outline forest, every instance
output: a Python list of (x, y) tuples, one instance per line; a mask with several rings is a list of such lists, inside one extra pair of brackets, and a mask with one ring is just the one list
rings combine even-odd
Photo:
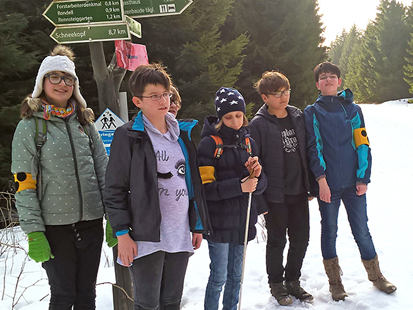
[[(249, 117), (262, 105), (262, 100), (253, 87), (264, 71), (278, 70), (289, 78), (292, 90), (290, 104), (302, 108), (314, 102), (317, 96), (312, 70), (318, 63), (328, 60), (342, 67), (343, 88), (351, 88), (355, 95), (355, 101), (361, 103), (378, 103), (391, 99), (408, 98), (413, 91), (413, 6), (407, 7), (395, 1), (381, 0), (375, 19), (363, 31), (354, 26), (349, 32), (344, 30), (329, 47), (324, 45), (323, 28), (317, 0), (196, 0), (180, 15), (138, 19), (142, 26), (142, 39), (132, 37), (132, 42), (146, 45), (150, 62), (159, 62), (166, 66), (183, 99), (179, 118), (196, 118), (202, 123), (206, 115), (215, 113), (213, 104), (215, 93), (221, 86), (236, 87), (247, 100)], [(49, 36), (55, 27), (41, 15), (52, 0), (0, 0), (0, 191), (13, 191), (13, 183), (10, 171), (11, 154), (10, 150), (14, 129), (20, 118), (19, 113), (21, 100), (32, 92), (37, 71), (41, 61), (56, 44)], [(100, 115), (96, 83), (94, 79), (88, 42), (70, 45), (77, 57), (75, 61), (83, 96), (96, 115)], [(104, 42), (105, 57), (109, 64), (114, 52), (114, 42)], [(121, 86), (121, 91), (127, 91), (128, 71)], [(134, 114), (133, 104), (129, 104), (130, 116)], [(199, 135), (201, 125), (193, 135)]]

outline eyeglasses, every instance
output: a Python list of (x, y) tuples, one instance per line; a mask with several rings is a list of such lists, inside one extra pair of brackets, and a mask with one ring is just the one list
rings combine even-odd
[(71, 76), (61, 76), (57, 74), (51, 73), (47, 74), (44, 76), (47, 77), (50, 83), (56, 85), (60, 84), (62, 80), (63, 80), (66, 86), (74, 86), (75, 83), (77, 79)]
[(179, 101), (175, 99), (171, 99), (170, 102), (170, 104), (173, 104), (177, 106), (178, 107), (180, 107), (180, 102)]
[(319, 78), (319, 80), (325, 80), (329, 79), (331, 80), (338, 79), (338, 76), (336, 75), (320, 75)]
[(279, 98), (283, 95), (286, 96), (290, 95), (291, 91), (291, 89), (288, 90), (275, 92), (273, 93), (269, 93), (266, 95), (273, 95), (277, 98)]
[(159, 101), (163, 98), (165, 99), (173, 97), (171, 93), (164, 93), (160, 95), (143, 96), (138, 96), (136, 97), (145, 98), (149, 98), (153, 101)]

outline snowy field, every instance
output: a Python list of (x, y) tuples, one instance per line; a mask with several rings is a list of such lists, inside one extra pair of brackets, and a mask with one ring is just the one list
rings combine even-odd
[[(367, 192), (369, 225), (379, 258), (382, 271), (386, 278), (397, 286), (397, 291), (390, 296), (378, 291), (368, 280), (348, 224), (344, 207), (342, 207), (339, 219), (338, 254), (343, 272), (343, 284), (349, 296), (345, 301), (336, 302), (332, 300), (322, 262), (320, 250), (320, 217), (316, 200), (310, 202), (310, 213), (311, 229), (310, 242), (302, 271), (302, 286), (316, 297), (312, 303), (304, 303), (294, 299), (294, 303), (287, 307), (279, 306), (275, 299), (270, 295), (265, 268), (265, 243), (260, 233), (256, 240), (249, 243), (247, 252), (242, 301), (242, 309), (254, 310), (259, 309), (266, 310), (283, 308), (328, 310), (341, 309), (364, 310), (388, 309), (407, 310), (413, 309), (412, 293), (413, 283), (413, 244), (411, 234), (413, 227), (413, 194), (413, 104), (408, 104), (404, 101), (392, 101), (377, 105), (362, 105), (363, 111), (372, 149), (373, 163), (372, 181)], [(0, 231), (0, 309), (43, 310), (48, 308), (49, 288), (46, 275), (41, 266), (26, 257), (27, 240), (17, 227), (13, 232), (9, 230)], [(190, 310), (203, 309), (203, 298), (209, 272), (209, 261), (207, 245), (204, 240), (201, 248), (190, 258), (181, 309)], [(112, 310), (112, 289), (109, 282), (114, 282), (113, 262), (111, 258), (111, 251), (105, 243), (98, 277), (97, 296), (97, 310)], [(21, 247), (9, 251), (4, 244), (13, 238)]]

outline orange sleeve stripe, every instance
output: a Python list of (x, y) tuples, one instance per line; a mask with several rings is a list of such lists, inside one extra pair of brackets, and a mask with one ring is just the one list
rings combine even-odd
[(210, 183), (215, 181), (215, 168), (212, 166), (200, 166), (199, 169), (202, 181), (202, 184)]

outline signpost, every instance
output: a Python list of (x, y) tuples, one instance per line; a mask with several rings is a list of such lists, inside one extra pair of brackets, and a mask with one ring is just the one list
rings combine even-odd
[(75, 24), (102, 22), (123, 22), (123, 8), (120, 0), (111, 1), (107, 0), (73, 0), (75, 1), (53, 2), (45, 9), (43, 16), (51, 22), (55, 26)]
[(98, 41), (130, 40), (130, 34), (128, 24), (124, 23), (118, 23), (114, 24), (93, 24), (82, 26), (60, 27), (55, 28), (50, 37), (58, 43), (60, 44), (79, 43)]
[(139, 38), (142, 38), (141, 25), (141, 24), (130, 17), (126, 15), (125, 16), (125, 20), (128, 25), (129, 25), (129, 29), (130, 33), (134, 35)]
[(173, 15), (179, 15), (194, 1), (190, 0), (124, 0), (124, 10), (125, 14), (133, 18), (139, 18), (160, 16)]

